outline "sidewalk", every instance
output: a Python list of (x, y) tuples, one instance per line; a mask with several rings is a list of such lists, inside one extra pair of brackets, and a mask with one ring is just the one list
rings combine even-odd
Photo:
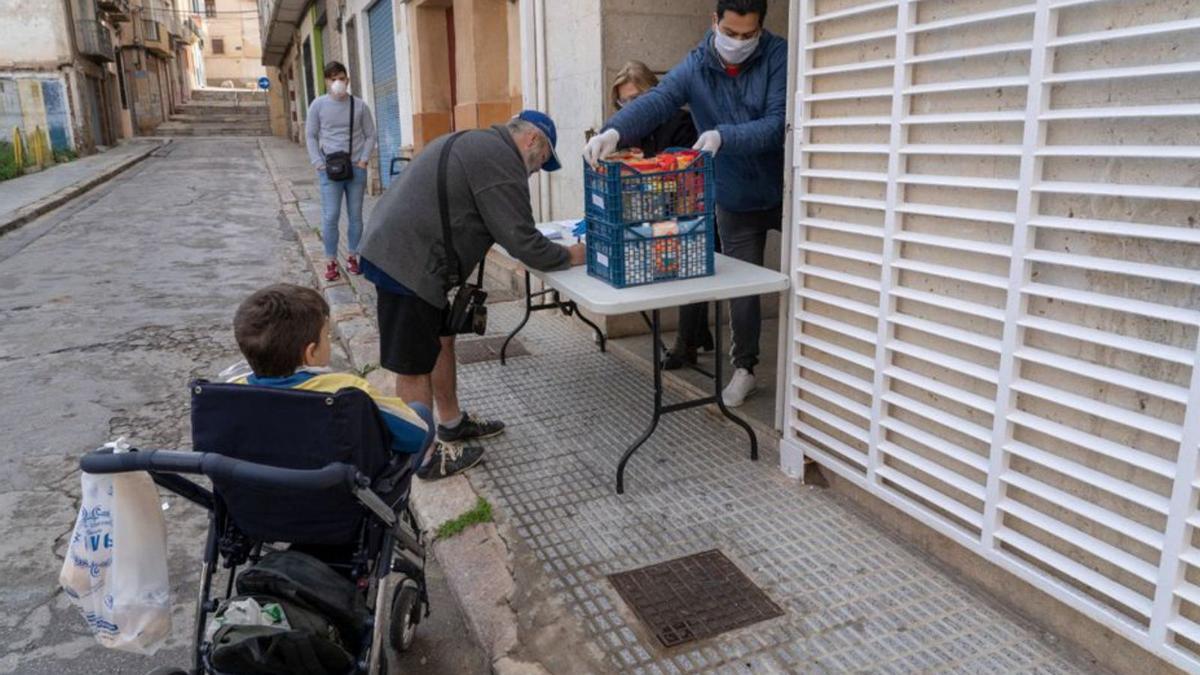
[(103, 152), (51, 167), (38, 172), (0, 182), (0, 236), (15, 229), (116, 175), (145, 158), (164, 143), (163, 139), (135, 138)]
[[(496, 525), (479, 525), (433, 547), (476, 632), (501, 673), (513, 662), (524, 662), (525, 672), (847, 672), (1096, 673), (1104, 670), (975, 589), (961, 583), (830, 493), (789, 480), (777, 468), (778, 456), (766, 451), (759, 463), (748, 461), (743, 432), (700, 410), (664, 417), (656, 434), (628, 466), (626, 495), (616, 496), (612, 485), (620, 453), (648, 422), (651, 387), (643, 369), (613, 353), (599, 353), (588, 336), (554, 313), (535, 316), (519, 337), (530, 356), (459, 366), (459, 386), (464, 408), (508, 423), (507, 433), (487, 443), (486, 461), (463, 477), (418, 486), (414, 501), (426, 530), (453, 516), (478, 493), (493, 503)], [(782, 616), (709, 638), (665, 649), (619, 597), (606, 576), (710, 549), (719, 549), (784, 611)], [(325, 289), (350, 330), (338, 329), (359, 368), (377, 359), (377, 337), (371, 324), (371, 291), (356, 280)], [(279, 175), (304, 177), (302, 149), (264, 141), (262, 147)], [(492, 334), (503, 334), (520, 320), (520, 303), (493, 304), (488, 322)], [(294, 224), (313, 210), (305, 195), (315, 192), (303, 183), (287, 186), (297, 196)], [(302, 235), (302, 245), (321, 262), (319, 244)], [(376, 371), (372, 379), (383, 385), (391, 379)], [(340, 306), (359, 297), (367, 307)], [(497, 567), (511, 576), (496, 579)]]

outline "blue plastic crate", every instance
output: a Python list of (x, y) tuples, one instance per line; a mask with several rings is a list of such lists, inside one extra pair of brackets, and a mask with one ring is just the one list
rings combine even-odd
[[(594, 170), (585, 161), (584, 170), (586, 216), (590, 219), (617, 224), (628, 224), (712, 214), (714, 205), (713, 155), (703, 152), (686, 169), (640, 173), (617, 161), (599, 161), (599, 170)], [(667, 152), (683, 151), (683, 148), (670, 148)]]
[(678, 234), (654, 237), (651, 224), (619, 225), (592, 220), (588, 220), (586, 244), (588, 273), (617, 288), (621, 288), (673, 280), (709, 276), (714, 273), (714, 221), (710, 214), (690, 219), (680, 219)]

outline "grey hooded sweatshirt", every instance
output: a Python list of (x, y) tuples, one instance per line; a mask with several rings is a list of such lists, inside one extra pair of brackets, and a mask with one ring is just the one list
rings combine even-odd
[[(537, 270), (560, 270), (571, 266), (568, 249), (545, 238), (534, 225), (526, 166), (507, 128), (499, 125), (490, 128), (466, 131), (454, 144), (448, 159), (447, 190), (452, 237), (464, 280), (486, 255), (492, 245), (498, 243), (523, 264)], [(380, 199), (367, 222), (360, 250), (362, 256), (429, 304), (438, 307), (446, 306), (446, 263), (437, 193), (438, 160), (449, 134), (433, 141), (417, 156)]]

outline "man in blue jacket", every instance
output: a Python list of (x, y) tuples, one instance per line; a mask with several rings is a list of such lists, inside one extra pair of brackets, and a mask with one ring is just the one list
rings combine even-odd
[[(763, 263), (767, 231), (781, 228), (787, 77), (787, 41), (763, 29), (767, 0), (718, 0), (712, 26), (700, 43), (654, 87), (620, 110), (607, 122), (605, 130), (589, 141), (583, 155), (590, 164), (616, 150), (621, 139), (639, 139), (670, 118), (682, 105), (689, 105), (699, 136), (694, 148), (720, 154), (715, 164), (716, 188), (716, 220), (724, 254), (759, 265)], [(758, 361), (761, 316), (759, 297), (732, 300), (731, 316), (733, 343), (731, 353), (734, 373), (722, 396), (727, 406), (739, 406), (756, 388), (753, 368)]]

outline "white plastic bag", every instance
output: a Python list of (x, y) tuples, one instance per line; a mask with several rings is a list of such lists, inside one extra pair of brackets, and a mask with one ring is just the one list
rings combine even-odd
[[(170, 633), (170, 597), (167, 570), (166, 528), (157, 491), (149, 475), (144, 472), (102, 475), (81, 474), (82, 488), (81, 505), (60, 576), (60, 583), (68, 597), (80, 610), (98, 641), (105, 647), (144, 654), (154, 654)], [(108, 445), (118, 452), (129, 450), (128, 444), (122, 438)]]
[(245, 359), (236, 362), (221, 371), (215, 378), (219, 382), (230, 383), (253, 374), (253, 370)]
[(269, 626), (285, 629), (291, 628), (281, 604), (270, 602), (261, 605), (255, 598), (248, 597), (242, 599), (230, 601), (210, 620), (205, 633), (205, 641), (211, 643), (217, 631), (224, 625), (256, 625)]

